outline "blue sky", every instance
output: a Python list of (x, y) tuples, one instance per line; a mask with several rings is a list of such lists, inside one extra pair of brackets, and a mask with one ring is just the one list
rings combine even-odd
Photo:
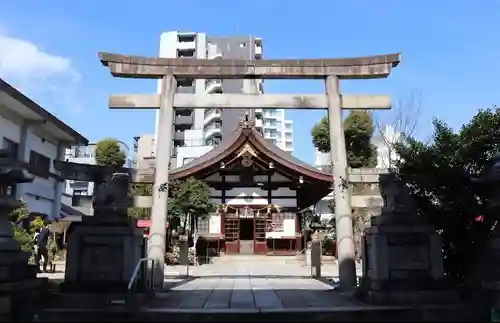
[[(420, 96), (422, 105), (419, 117), (418, 137), (428, 137), (432, 117), (437, 116), (456, 128), (466, 122), (477, 110), (497, 104), (500, 85), (500, 38), (497, 29), (500, 12), (500, 1), (489, 0), (475, 1), (428, 0), (412, 1), (378, 0), (321, 0), (299, 1), (295, 0), (211, 1), (192, 0), (176, 1), (172, 0), (112, 1), (23, 0), (7, 1), (3, 0), (0, 12), (0, 75), (29, 95), (47, 109), (93, 141), (112, 136), (130, 144), (133, 136), (154, 132), (154, 111), (112, 111), (107, 109), (108, 95), (122, 93), (153, 93), (156, 89), (154, 81), (113, 79), (97, 58), (97, 52), (102, 51), (151, 56), (157, 56), (161, 32), (173, 30), (204, 32), (215, 35), (250, 34), (263, 38), (265, 58), (333, 58), (402, 52), (403, 61), (388, 79), (342, 82), (343, 93), (387, 94), (403, 102), (413, 95)], [(294, 120), (295, 155), (307, 162), (313, 162), (314, 151), (310, 138), (311, 127), (327, 112), (302, 110), (287, 112), (287, 117)], [(320, 81), (266, 81), (266, 93), (321, 93), (325, 89)], [(382, 112), (376, 114), (382, 122), (392, 120), (394, 113)]]

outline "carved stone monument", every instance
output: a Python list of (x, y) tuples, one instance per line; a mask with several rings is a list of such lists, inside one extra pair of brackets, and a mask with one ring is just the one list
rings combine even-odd
[[(499, 294), (500, 290), (500, 268), (499, 264), (500, 258), (500, 225), (497, 223), (494, 228), (488, 246), (485, 251), (476, 270), (474, 277), (474, 281), (479, 281), (482, 288), (495, 294)], [(496, 217), (497, 221), (500, 213), (500, 152), (492, 157), (491, 166), (486, 168), (479, 177), (471, 179), (472, 183), (479, 189), (483, 191), (487, 197), (487, 203), (484, 211), (488, 217)], [(500, 308), (500, 295), (495, 295), (495, 307)]]
[(395, 173), (380, 175), (380, 188), (384, 203), (381, 215), (371, 218), (371, 227), (366, 229), (363, 239), (363, 270), (362, 291), (368, 302), (383, 304), (403, 304), (452, 302), (457, 300), (458, 295), (446, 289), (443, 282), (444, 273), (441, 242), (439, 237), (432, 226), (427, 225), (423, 219), (417, 216), (415, 202), (406, 186)]
[(75, 223), (76, 227), (74, 231), (68, 238), (68, 246), (64, 287), (64, 291), (73, 292), (100, 292), (117, 293), (126, 291), (128, 283), (138, 262), (142, 257), (144, 252), (142, 231), (136, 227), (134, 221), (127, 216), (127, 208), (130, 203), (127, 195), (130, 175), (126, 172), (117, 172), (100, 166), (58, 162), (56, 166), (61, 172), (63, 177), (94, 182), (94, 197), (93, 201), (94, 215), (86, 217), (79, 223)]
[(19, 242), (14, 239), (12, 226), (9, 220), (9, 214), (15, 209), (21, 206), (21, 201), (17, 200), (8, 193), (13, 185), (32, 182), (34, 178), (25, 174), (23, 170), (15, 160), (9, 159), (8, 153), (4, 150), (0, 150), (0, 321), (10, 321), (20, 319), (20, 316), (27, 312), (27, 304), (34, 301), (33, 296), (37, 296), (35, 290), (42, 286), (43, 280), (36, 278), (37, 272), (37, 267), (28, 265), (29, 254), (21, 250)]

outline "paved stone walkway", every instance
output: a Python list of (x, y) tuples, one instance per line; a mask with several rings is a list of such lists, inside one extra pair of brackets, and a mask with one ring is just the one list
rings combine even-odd
[[(167, 291), (157, 293), (157, 297), (147, 307), (152, 310), (158, 309), (171, 310), (230, 310), (234, 309), (267, 310), (317, 308), (315, 309), (359, 305), (358, 303), (343, 296), (334, 290), (332, 284), (338, 274), (337, 264), (333, 260), (325, 261), (322, 267), (322, 280), (311, 278), (311, 270), (300, 257), (268, 256), (252, 256), (223, 256), (213, 259), (211, 264), (195, 266), (165, 266), (165, 278), (166, 286), (174, 286)], [(64, 263), (56, 263), (56, 273), (43, 273), (38, 276), (52, 279), (64, 279)], [(357, 267), (358, 275), (362, 274), (361, 269)]]
[[(167, 266), (165, 271), (167, 276), (184, 275), (189, 274), (189, 276), (202, 277), (225, 276), (241, 276), (264, 277), (276, 276), (285, 277), (293, 276), (296, 277), (311, 277), (311, 270), (310, 266), (306, 266), (300, 257), (290, 256), (265, 256), (253, 255), (245, 256), (222, 256), (213, 259), (211, 264), (195, 266), (189, 266), (189, 270), (186, 266)], [(336, 261), (331, 260), (329, 261), (324, 261), (322, 267), (322, 277), (326, 277), (330, 278), (338, 276), (338, 267)], [(361, 266), (357, 265), (357, 275), (361, 277)]]
[[(360, 304), (334, 291), (332, 285), (311, 277), (311, 269), (296, 257), (286, 257), (258, 256), (224, 256), (215, 258), (211, 264), (189, 267), (189, 280), (174, 287), (166, 293), (159, 293), (156, 299), (148, 308), (187, 310), (211, 310), (238, 309), (259, 310), (319, 308), (329, 308), (337, 306), (355, 306)], [(322, 266), (322, 276), (327, 279), (338, 276), (338, 269), (335, 261), (329, 261)], [(166, 268), (166, 277), (174, 277), (186, 274), (186, 266), (171, 266)], [(358, 276), (362, 269), (358, 268)]]
[(159, 293), (153, 303), (148, 306), (149, 308), (206, 310), (211, 309), (279, 309), (292, 308), (296, 309), (313, 308), (327, 308), (337, 306), (354, 306), (359, 304), (335, 292), (332, 286), (312, 278), (293, 277), (281, 278), (260, 278), (237, 276), (231, 278), (227, 277), (220, 278), (216, 277), (207, 277), (195, 278), (183, 284), (177, 286), (165, 293)]

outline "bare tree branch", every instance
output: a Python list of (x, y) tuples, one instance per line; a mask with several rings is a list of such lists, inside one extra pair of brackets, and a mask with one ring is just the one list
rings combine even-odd
[(395, 152), (394, 151), (394, 144), (405, 137), (412, 137), (416, 130), (421, 116), (422, 106), (421, 94), (410, 93), (407, 99), (399, 99), (389, 113), (391, 115), (387, 121), (382, 123), (376, 118), (375, 123), (375, 127), (385, 151), (378, 153), (386, 154), (382, 157), (388, 161), (388, 165), (384, 165), (385, 167), (389, 167), (393, 164)]

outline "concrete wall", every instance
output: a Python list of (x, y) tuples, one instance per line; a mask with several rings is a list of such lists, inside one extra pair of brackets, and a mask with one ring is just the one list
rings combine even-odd
[[(64, 149), (57, 147), (62, 144), (48, 133), (41, 133), (33, 126), (22, 126), (25, 121), (20, 115), (14, 115), (9, 112), (11, 117), (6, 117), (7, 113), (0, 113), (0, 145), (6, 149), (8, 144), (6, 140), (9, 140), (19, 144), (19, 150), (18, 158), (28, 162), (30, 157), (30, 152), (34, 151), (50, 159), (50, 173), (56, 173), (53, 164), (54, 159), (64, 159)], [(63, 184), (58, 182), (53, 178), (46, 178), (38, 177), (31, 183), (17, 185), (16, 197), (26, 201), (32, 212), (38, 212), (46, 215), (53, 219), (60, 218), (60, 208), (62, 188)], [(0, 110), (8, 111), (7, 109), (0, 104)], [(23, 139), (25, 139), (25, 144), (23, 150)]]

